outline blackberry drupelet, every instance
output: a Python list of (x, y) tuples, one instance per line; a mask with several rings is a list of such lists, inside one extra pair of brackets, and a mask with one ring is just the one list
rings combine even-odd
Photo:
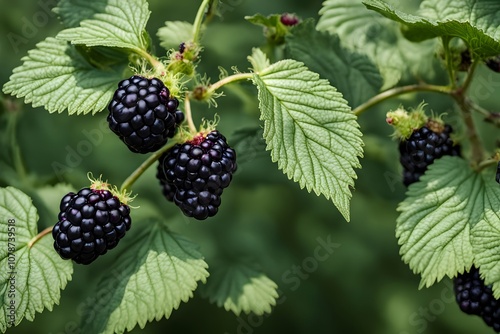
[(107, 118), (110, 128), (127, 146), (132, 151), (136, 153), (146, 153), (156, 151), (167, 143), (168, 139), (174, 136), (178, 125), (184, 120), (184, 116), (182, 112), (177, 109), (179, 104), (177, 99), (171, 97), (170, 93), (161, 80), (154, 78), (150, 79), (135, 75), (127, 79), (123, 80), (118, 84), (118, 88), (108, 106), (109, 114)]
[(425, 172), (428, 166), (432, 164), (435, 160), (445, 156), (460, 156), (460, 146), (454, 144), (450, 137), (453, 128), (449, 125), (440, 126), (430, 121), (426, 125), (417, 130), (415, 130), (407, 140), (403, 140), (399, 142), (400, 162), (403, 167), (403, 183), (407, 186), (418, 181)]
[(100, 255), (115, 247), (131, 226), (130, 209), (128, 205), (124, 204), (108, 190), (100, 190), (88, 188), (83, 188), (77, 193), (70, 192), (62, 198), (60, 205), (59, 221), (54, 226), (52, 232), (55, 249), (63, 259), (71, 259), (80, 264), (90, 264)]
[(186, 216), (201, 220), (214, 216), (218, 211), (221, 201), (220, 197), (224, 188), (228, 187), (232, 179), (232, 175), (237, 168), (235, 151), (229, 147), (224, 136), (219, 131), (215, 130), (206, 134), (202, 133), (183, 144), (177, 144), (160, 158), (160, 164), (158, 168), (158, 177), (162, 186), (165, 197), (176, 204)]
[(491, 294), (491, 288), (488, 290), (483, 281), (480, 277), (479, 270), (474, 267), (472, 267), (470, 271), (463, 274), (459, 274), (454, 280), (454, 289), (457, 303), (462, 311), (468, 314), (475, 315), (481, 315), (483, 305), (481, 301), (487, 297), (488, 293)]
[(486, 286), (480, 276), (479, 270), (473, 266), (470, 271), (458, 275), (454, 280), (454, 288), (456, 299), (460, 309), (467, 314), (480, 316), (488, 326), (492, 327), (496, 332), (500, 332), (500, 301), (494, 298), (491, 285)]
[(158, 164), (156, 177), (160, 182), (161, 189), (164, 196), (168, 201), (173, 201), (175, 194), (176, 189), (175, 188), (172, 184), (168, 183), (165, 177), (164, 171), (163, 168), (164, 160), (167, 156), (167, 154), (163, 154), (160, 158), (159, 160), (159, 164)]

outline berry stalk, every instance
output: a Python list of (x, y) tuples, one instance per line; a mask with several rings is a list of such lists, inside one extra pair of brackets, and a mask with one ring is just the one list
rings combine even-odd
[(143, 58), (146, 59), (153, 68), (155, 73), (165, 73), (166, 69), (163, 63), (156, 59), (156, 57), (141, 49), (134, 49), (133, 51)]
[(169, 143), (146, 159), (134, 172), (127, 177), (120, 187), (120, 191), (124, 191), (129, 190), (138, 178), (154, 163), (160, 158), (163, 153), (167, 151), (171, 148), (177, 143), (170, 141)]
[(197, 129), (193, 121), (192, 117), (191, 106), (190, 102), (189, 95), (190, 94), (186, 93), (184, 104), (184, 108), (186, 120), (191, 133), (194, 134), (197, 132)]
[(34, 237), (30, 240), (27, 246), (29, 248), (33, 247), (33, 245), (46, 235), (51, 233), (53, 228), (52, 226), (46, 228), (40, 232)]
[(442, 94), (451, 95), (452, 91), (449, 87), (445, 86), (434, 85), (426, 84), (414, 84), (412, 85), (402, 86), (389, 89), (373, 97), (364, 103), (353, 109), (353, 113), (358, 116), (369, 109), (380, 103), (397, 96), (415, 92), (422, 91), (434, 92)]

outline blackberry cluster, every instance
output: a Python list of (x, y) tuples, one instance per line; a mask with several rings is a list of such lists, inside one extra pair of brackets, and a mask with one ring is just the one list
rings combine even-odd
[(115, 92), (113, 98), (108, 106), (109, 114), (107, 118), (110, 128), (127, 146), (132, 151), (136, 153), (143, 153), (154, 152), (166, 144), (169, 138), (174, 136), (178, 125), (184, 120), (184, 115), (178, 108), (179, 103), (177, 99), (170, 97), (170, 93), (161, 80), (155, 78), (149, 79), (135, 75), (127, 79), (123, 80), (118, 84), (118, 88)]
[(481, 279), (478, 268), (472, 267), (470, 271), (463, 274), (459, 274), (454, 280), (454, 289), (456, 297), (456, 300), (461, 310), (467, 314), (480, 316), (488, 326), (492, 327), (496, 332), (500, 332), (500, 301), (494, 298), (491, 285), (485, 286), (484, 281)]
[(54, 226), (52, 232), (55, 249), (63, 259), (71, 259), (80, 264), (89, 264), (97, 258), (116, 246), (120, 240), (131, 227), (130, 208), (124, 204), (108, 190), (99, 190), (84, 188), (77, 193), (70, 192), (62, 198), (60, 205), (59, 221)]
[(180, 208), (185, 215), (199, 220), (203, 220), (216, 214), (221, 203), (221, 195), (224, 189), (230, 184), (233, 174), (237, 168), (235, 151), (229, 147), (224, 136), (219, 131), (215, 130), (205, 136), (200, 135), (185, 143), (176, 145), (162, 156), (159, 161), (157, 176), (161, 183), (163, 192), (168, 201), (172, 201)]
[(454, 145), (450, 137), (453, 128), (449, 125), (444, 125), (442, 132), (436, 132), (426, 125), (414, 131), (408, 139), (400, 142), (399, 146), (400, 158), (400, 162), (403, 167), (403, 183), (407, 186), (418, 181), (427, 169), (427, 167), (433, 163), (435, 159), (438, 159), (444, 156), (460, 156), (460, 145)]

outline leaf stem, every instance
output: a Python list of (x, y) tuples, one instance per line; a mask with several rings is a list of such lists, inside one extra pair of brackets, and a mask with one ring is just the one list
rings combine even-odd
[(185, 113), (187, 122), (191, 133), (193, 134), (197, 133), (197, 129), (193, 121), (192, 117), (191, 106), (190, 102), (189, 95), (190, 94), (186, 93), (184, 104)]
[(208, 6), (212, 0), (203, 0), (199, 8), (193, 24), (193, 42), (197, 44), (198, 44), (200, 35), (200, 33), (204, 15)]
[(444, 47), (446, 64), (448, 75), (450, 80), (450, 84), (452, 89), (455, 89), (457, 84), (455, 71), (449, 47), (450, 37), (446, 36), (442, 37), (443, 49)]
[(371, 99), (355, 108), (353, 111), (354, 114), (358, 116), (365, 111), (378, 104), (391, 98), (401, 95), (414, 92), (421, 91), (427, 91), (450, 95), (452, 93), (452, 89), (447, 86), (441, 86), (425, 84), (414, 84), (412, 85), (397, 87), (387, 90), (371, 98)]
[(470, 68), (469, 69), (467, 76), (461, 88), (461, 89), (462, 94), (466, 94), (465, 93), (469, 88), (472, 82), (474, 75), (476, 69), (479, 62), (475, 60), (473, 60), (473, 61)]
[(485, 169), (491, 166), (496, 165), (497, 165), (499, 161), (499, 157), (497, 155), (496, 157), (481, 161), (477, 166), (476, 169), (477, 172), (480, 172)]
[(153, 154), (138, 167), (122, 184), (119, 191), (124, 191), (129, 190), (138, 178), (155, 162), (160, 158), (163, 153), (167, 151), (177, 143), (172, 141), (166, 145), (158, 151)]
[(206, 96), (211, 96), (217, 90), (227, 84), (239, 81), (250, 79), (252, 78), (254, 74), (252, 73), (238, 73), (224, 78), (213, 84), (209, 86), (206, 92)]
[(210, 2), (207, 11), (203, 25), (206, 26), (213, 18), (216, 14), (217, 12), (217, 8), (219, 4), (219, 0), (213, 0), (211, 1)]
[(30, 248), (37, 242), (46, 235), (52, 232), (53, 227), (47, 227), (30, 240), (27, 245), (28, 247), (29, 248)]

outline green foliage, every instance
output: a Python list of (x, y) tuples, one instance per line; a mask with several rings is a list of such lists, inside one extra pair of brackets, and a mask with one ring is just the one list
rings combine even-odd
[(0, 296), (2, 303), (0, 315), (0, 330), (3, 334), (12, 324), (16, 326), (25, 318), (29, 321), (33, 321), (37, 312), (42, 312), (44, 308), (52, 310), (54, 304), (59, 304), (60, 290), (64, 289), (72, 274), (73, 270), (72, 263), (61, 259), (53, 249), (53, 241), (50, 236), (43, 237), (39, 240), (35, 239), (37, 232), (37, 223), (38, 217), (37, 212), (29, 197), (16, 188), (8, 187), (0, 189), (0, 216), (2, 220), (0, 226), (0, 265), (2, 269), (0, 273)]
[[(304, 62), (307, 67), (312, 71), (325, 74), (331, 85), (337, 88), (352, 107), (356, 107), (378, 93), (382, 87), (383, 81), (377, 68), (367, 56), (346, 49), (341, 45), (339, 37), (335, 35), (331, 35), (325, 32), (320, 32), (315, 29), (315, 24), (313, 20), (306, 20), (293, 29), (293, 33), (286, 37), (286, 42), (287, 50), (286, 55), (290, 58)], [(312, 50), (317, 50), (314, 52), (309, 52)]]
[(493, 283), (493, 288), (496, 296), (500, 295), (498, 271), (499, 227), (498, 207), (500, 203), (500, 189), (490, 173), (477, 174), (464, 159), (443, 157), (431, 165), (429, 169), (419, 182), (409, 188), (406, 200), (402, 202), (397, 211), (401, 211), (396, 230), (404, 261), (410, 264), (413, 271), (422, 275), (421, 286), (429, 286), (446, 276), (453, 277), (458, 272), (469, 269), (473, 263), (479, 266), (488, 284)]
[[(243, 86), (227, 92), (229, 98), (220, 103), (214, 127), (223, 129), (238, 157), (237, 185), (226, 190), (225, 206), (215, 219), (194, 226), (159, 197), (161, 189), (148, 170), (169, 146), (143, 159), (116, 147), (102, 128), (85, 128), (96, 125), (96, 118), (80, 117), (76, 123), (22, 112), (11, 99), (0, 96), (0, 182), (12, 187), (0, 188), (0, 237), (0, 267), (16, 269), (14, 324), (9, 323), (10, 273), (0, 270), (0, 332), (60, 302), (60, 292), (71, 278), (73, 266), (54, 252), (49, 228), (38, 233), (37, 220), (46, 226), (56, 221), (61, 195), (81, 187), (87, 171), (108, 173), (114, 180), (124, 178), (121, 189), (139, 188), (133, 227), (121, 245), (118, 258), (92, 265), (87, 272), (98, 280), (94, 299), (82, 307), (68, 297), (68, 309), (85, 310), (78, 329), (85, 333), (120, 333), (144, 328), (148, 322), (165, 318), (176, 321), (170, 314), (191, 298), (201, 281), (201, 296), (238, 316), (238, 332), (244, 315), (264, 317), (278, 302), (278, 284), (283, 300), (314, 300), (298, 307), (290, 301), (283, 309), (290, 324), (280, 324), (278, 330), (295, 330), (295, 318), (306, 319), (306, 332), (323, 331), (355, 332), (365, 324), (333, 325), (323, 328), (314, 302), (348, 296), (336, 314), (358, 316), (367, 305), (354, 302), (374, 296), (360, 287), (367, 283), (359, 279), (378, 270), (373, 259), (377, 254), (385, 259), (396, 254), (393, 241), (365, 242), (366, 235), (393, 235), (383, 221), (394, 221), (394, 205), (402, 195), (395, 182), (396, 148), (385, 149), (390, 140), (377, 140), (378, 133), (388, 134), (384, 121), (397, 127), (402, 138), (406, 138), (427, 119), (420, 96), (411, 95), (396, 112), (386, 113), (397, 104), (385, 105), (362, 125), (372, 145), (359, 180), (356, 171), (364, 154), (358, 116), (380, 103), (400, 95), (422, 91), (444, 94), (460, 108), (430, 97), (429, 108), (449, 112), (455, 122), (464, 121), (455, 139), (465, 148), (463, 158), (445, 157), (433, 163), (419, 182), (410, 186), (398, 209), (396, 232), (402, 258), (427, 286), (470, 269), (472, 265), (479, 267), (487, 284), (492, 284), (495, 296), (500, 298), (500, 189), (491, 172), (500, 155), (480, 142), (495, 142), (470, 114), (478, 110), (488, 121), (499, 116), (476, 104), (470, 86), (475, 83), (479, 61), (500, 54), (500, 4), (494, 0), (427, 0), (410, 2), (421, 6), (418, 10), (407, 2), (372, 0), (325, 0), (318, 23), (307, 18), (292, 28), (281, 23), (281, 14), (245, 16), (246, 20), (262, 28), (265, 41), (251, 39), (252, 27), (242, 19), (245, 8), (230, 7), (216, 0), (202, 0), (194, 23), (176, 20), (169, 12), (151, 25), (147, 0), (60, 0), (54, 11), (64, 27), (55, 37), (48, 37), (27, 54), (3, 87), (3, 92), (23, 99), (34, 107), (42, 106), (51, 113), (67, 111), (69, 115), (97, 114), (107, 106), (120, 80), (133, 74), (158, 77), (181, 102), (187, 121), (168, 145), (179, 143), (198, 132), (195, 122), (208, 117), (203, 112), (228, 84), (251, 79), (256, 88)], [(336, 226), (336, 234), (345, 241), (346, 250), (334, 266), (318, 266), (331, 255), (331, 242), (317, 236), (332, 232), (324, 221), (341, 219), (331, 204), (300, 194), (285, 181), (273, 183), (279, 173), (269, 160), (255, 159), (269, 154), (280, 170), (301, 187), (331, 200), (345, 220), (356, 219), (363, 223), (356, 237), (350, 236), (356, 226)], [(385, 314), (403, 314), (403, 305), (419, 308), (413, 301), (406, 303), (394, 284), (388, 284), (382, 301), (372, 307)], [(251, 33), (236, 36), (230, 23), (214, 24), (232, 38), (220, 38), (208, 23), (217, 15), (239, 11), (240, 23)], [(79, 176), (57, 181), (43, 166), (53, 166), (55, 159), (62, 161)], [(249, 71), (240, 71), (245, 65), (232, 66), (233, 74), (221, 69), (227, 59), (251, 49)], [(473, 64), (466, 64), (468, 71), (457, 74), (460, 54), (451, 48), (462, 42), (471, 51)], [(209, 279), (208, 266), (198, 246), (183, 235), (194, 235), (208, 256), (226, 254), (229, 259), (215, 259)], [(33, 140), (15, 135), (19, 120), (34, 122), (23, 131), (40, 134)], [(156, 35), (166, 54), (154, 55), (155, 44), (145, 27), (161, 26)], [(217, 326), (209, 313), (188, 311), (191, 325), (205, 318)], [(83, 270), (74, 276), (86, 299), (87, 279)], [(242, 253), (259, 256), (262, 263), (244, 262)], [(49, 136), (39, 131), (44, 125), (56, 130)], [(184, 52), (171, 52), (183, 42), (189, 42)], [(385, 179), (393, 193), (379, 189)], [(24, 166), (23, 152), (27, 157), (34, 172)], [(52, 145), (64, 151), (60, 156), (52, 154)], [(192, 5), (179, 3), (179, 9), (188, 8), (192, 17)], [(341, 279), (348, 270), (355, 270), (350, 279)], [(369, 322), (371, 331), (381, 331), (375, 322)], [(357, 197), (350, 206), (356, 180)], [(305, 247), (312, 249), (311, 256), (304, 258)], [(222, 224), (240, 221), (237, 228)], [(420, 111), (407, 115), (404, 109), (416, 109)], [(15, 220), (15, 236), (11, 230), (10, 222)], [(306, 281), (315, 283), (298, 291)], [(22, 21), (24, 34), (30, 22)], [(220, 72), (218, 82), (209, 76)], [(385, 284), (373, 279), (370, 286)]]
[(259, 72), (253, 79), (259, 91), (261, 118), (264, 122), (264, 136), (273, 161), (278, 163), (278, 167), (290, 178), (309, 191), (313, 190), (318, 195), (323, 195), (334, 203), (346, 220), (349, 220), (349, 201), (351, 197), (350, 187), (354, 186), (355, 173), (354, 168), (360, 167), (358, 157), (362, 156), (362, 140), (356, 119), (340, 93), (325, 80), (319, 79), (318, 75), (308, 70), (302, 63), (292, 60), (283, 60)]
[(174, 48), (178, 48), (181, 43), (191, 41), (193, 37), (192, 34), (193, 30), (193, 26), (191, 23), (182, 21), (166, 21), (164, 27), (162, 27), (158, 30), (157, 35), (160, 40), (160, 45), (167, 50)]
[(158, 320), (164, 317), (169, 317), (173, 310), (178, 308), (181, 302), (187, 302), (193, 295), (199, 281), (205, 282), (208, 276), (207, 265), (195, 244), (183, 237), (170, 231), (164, 223), (148, 221), (134, 223), (139, 226), (143, 225), (141, 231), (130, 241), (126, 250), (120, 255), (115, 264), (109, 268), (110, 275), (105, 275), (98, 285), (97, 290), (98, 295), (104, 293), (105, 297), (98, 300), (97, 304), (88, 305), (85, 315), (82, 320), (83, 332), (90, 333), (109, 333), (131, 331), (137, 324), (143, 329), (148, 321)]
[(81, 21), (91, 19), (97, 14), (103, 12), (109, 0), (94, 0), (90, 2), (86, 0), (60, 0), (57, 5), (53, 10), (58, 16), (62, 24), (67, 28), (75, 28), (79, 26)]
[(455, 0), (439, 1), (424, 1), (422, 4), (423, 16), (418, 16), (409, 14), (396, 10), (385, 2), (381, 0), (371, 0), (363, 2), (368, 8), (374, 10), (395, 21), (405, 24), (405, 28), (404, 32), (406, 37), (414, 41), (421, 41), (436, 37), (459, 37), (467, 44), (472, 54), (482, 58), (486, 58), (500, 54), (500, 33), (498, 29), (500, 22), (500, 3), (496, 1), (485, 1), (474, 6), (473, 11), (474, 15), (471, 15), (470, 1), (466, 0), (454, 1)]
[(421, 286), (431, 286), (435, 281), (439, 281), (446, 275), (452, 277), (458, 272), (472, 265), (473, 257), (473, 252), (470, 240), (470, 230), (479, 220), (484, 208), (482, 185), (483, 179), (472, 170), (464, 159), (443, 157), (430, 166), (420, 182), (410, 186), (406, 198), (398, 208), (401, 213), (397, 221), (396, 235), (399, 240), (403, 260), (409, 264), (413, 271), (422, 275)]
[(224, 263), (213, 267), (211, 276), (208, 280), (207, 284), (202, 290), (203, 295), (211, 301), (221, 307), (238, 315), (243, 312), (247, 314), (251, 312), (257, 315), (261, 315), (271, 312), (271, 306), (275, 306), (278, 296), (276, 283), (274, 282), (263, 273), (250, 266), (240, 263)]
[[(3, 88), (4, 93), (11, 94), (17, 97), (24, 97), (26, 103), (32, 103), (33, 107), (43, 106), (50, 112), (62, 112), (67, 109), (69, 114), (80, 114), (95, 113), (105, 109), (111, 98), (118, 81), (122, 78), (121, 73), (109, 68), (97, 68), (84, 57), (75, 46), (70, 45), (65, 41), (49, 37), (44, 41), (37, 44), (37, 48), (29, 52), (28, 56), (22, 57), (23, 65), (14, 69), (13, 74)], [(125, 68), (124, 64), (116, 66), (122, 70)]]
[(375, 62), (384, 80), (384, 88), (389, 88), (397, 84), (402, 78), (418, 76), (430, 77), (434, 74), (433, 63), (436, 41), (432, 41), (416, 44), (407, 40), (402, 34), (398, 24), (372, 12), (364, 9), (363, 0), (327, 0), (320, 11), (321, 17), (317, 25), (318, 30), (325, 31), (338, 35), (345, 46), (367, 55)]
[[(124, 48), (132, 50), (139, 53), (148, 49), (149, 45), (149, 40), (145, 29), (150, 13), (147, 2), (143, 0), (122, 1), (118, 0), (108, 0), (103, 10), (92, 15), (92, 19), (85, 19), (80, 21), (78, 27), (65, 29), (58, 34), (57, 38), (65, 41), (69, 41), (73, 44), (83, 44), (87, 46), (102, 46)], [(76, 7), (71, 10), (75, 11)]]

